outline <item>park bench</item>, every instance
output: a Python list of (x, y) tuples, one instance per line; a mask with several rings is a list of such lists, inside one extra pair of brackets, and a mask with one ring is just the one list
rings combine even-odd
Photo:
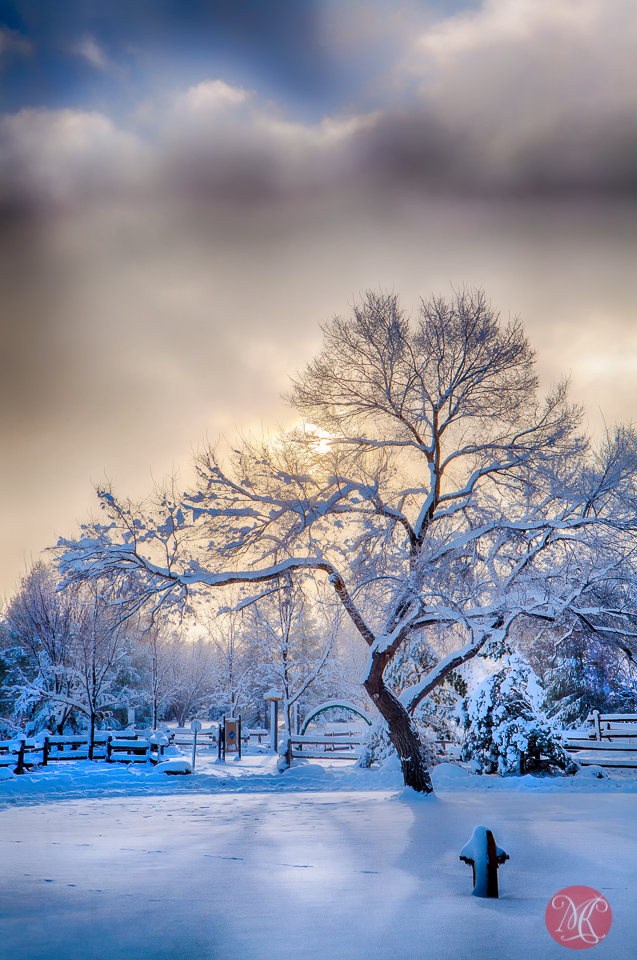
[(606, 740), (611, 742), (616, 739), (622, 739), (637, 738), (637, 714), (602, 714), (595, 709), (587, 718), (587, 722), (592, 723), (592, 729), (588, 735), (600, 741)]
[[(302, 735), (293, 735), (289, 737), (285, 754), (289, 765), (292, 759), (342, 759), (347, 760), (358, 759), (360, 749), (367, 740), (366, 734), (359, 731), (346, 731), (340, 732), (330, 731), (320, 735), (312, 736)], [(442, 760), (446, 757), (446, 745), (452, 743), (451, 739), (437, 738), (434, 742), (438, 750), (438, 754)]]
[[(175, 730), (169, 730), (166, 736), (169, 736), (171, 745), (188, 747), (192, 748), (194, 737), (193, 731), (187, 728), (178, 728)], [(214, 725), (206, 729), (202, 729), (197, 732), (197, 748), (204, 747), (216, 748), (218, 743), (218, 725)]]
[[(0, 767), (9, 767), (20, 775), (26, 770), (40, 765), (45, 766), (50, 762), (66, 760), (87, 759), (89, 753), (90, 735), (84, 733), (58, 735), (48, 734), (29, 739), (22, 735), (6, 741), (0, 741)], [(104, 759), (114, 762), (150, 762), (157, 763), (164, 759), (165, 749), (169, 744), (169, 739), (162, 732), (156, 733), (147, 730), (148, 736), (143, 738), (136, 734), (127, 732), (115, 734), (111, 731), (96, 731), (94, 735), (94, 759)]]
[(243, 739), (244, 739), (248, 742), (253, 738), (257, 739), (259, 744), (261, 744), (263, 738), (269, 738), (271, 733), (267, 730), (262, 728), (256, 728), (254, 729), (249, 729), (245, 731), (246, 735)]
[(107, 762), (123, 762), (127, 763), (146, 762), (159, 763), (164, 757), (165, 748), (169, 743), (169, 738), (160, 732), (159, 734), (152, 734), (147, 738), (129, 735), (116, 738), (111, 735), (107, 742)]
[[(57, 761), (89, 758), (90, 735), (84, 732), (78, 734), (46, 735), (44, 740), (43, 751), (43, 765), (47, 765), (49, 761)], [(108, 737), (113, 735), (107, 731), (96, 731), (94, 735), (94, 744), (93, 759), (102, 759), (106, 757)]]
[(317, 759), (358, 759), (358, 750), (362, 745), (363, 739), (345, 736), (336, 736), (331, 734), (319, 736), (293, 735), (288, 738), (286, 753), (288, 764), (294, 758)]

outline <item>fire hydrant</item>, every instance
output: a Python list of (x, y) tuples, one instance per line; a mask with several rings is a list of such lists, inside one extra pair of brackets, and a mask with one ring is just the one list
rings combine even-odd
[(485, 898), (498, 898), (498, 866), (504, 863), (509, 857), (506, 852), (496, 845), (492, 831), (483, 826), (478, 826), (474, 829), (471, 839), (463, 848), (460, 853), (459, 858), (473, 867), (473, 887), (472, 895)]

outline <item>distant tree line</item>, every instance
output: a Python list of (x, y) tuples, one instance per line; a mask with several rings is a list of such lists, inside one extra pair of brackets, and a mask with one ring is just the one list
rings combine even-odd
[(355, 685), (347, 676), (346, 661), (339, 657), (338, 622), (320, 625), (307, 600), (290, 581), (277, 595), (264, 598), (259, 606), (189, 622), (152, 619), (137, 610), (131, 611), (126, 596), (104, 598), (93, 584), (62, 586), (55, 567), (38, 561), (24, 578), (14, 596), (7, 601), (0, 623), (0, 723), (6, 736), (18, 729), (32, 733), (46, 728), (55, 733), (127, 725), (129, 708), (134, 708), (137, 722), (155, 727), (164, 720), (175, 720), (182, 724), (194, 717), (215, 719), (241, 713), (249, 724), (264, 724), (267, 716), (262, 694), (274, 686), (283, 694), (283, 718), (289, 723), (297, 703), (302, 714), (315, 704), (334, 696), (356, 695)]

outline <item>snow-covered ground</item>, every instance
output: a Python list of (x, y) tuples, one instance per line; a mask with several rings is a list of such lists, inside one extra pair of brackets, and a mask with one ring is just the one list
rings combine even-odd
[[(0, 958), (32, 960), (344, 960), (466, 960), (561, 957), (565, 951), (547, 933), (543, 917), (551, 895), (570, 885), (590, 885), (608, 897), (614, 915), (609, 937), (594, 948), (596, 957), (633, 960), (637, 952), (637, 780), (616, 774), (598, 781), (587, 774), (557, 779), (474, 777), (445, 766), (435, 770), (436, 798), (423, 799), (400, 789), (400, 775), (392, 762), (382, 771), (359, 771), (346, 763), (306, 763), (278, 775), (273, 756), (252, 754), (240, 761), (220, 765), (202, 756), (192, 777), (74, 761), (0, 783)], [(489, 827), (510, 858), (500, 869), (500, 900), (480, 900), (471, 896), (471, 869), (457, 857), (478, 823)]]

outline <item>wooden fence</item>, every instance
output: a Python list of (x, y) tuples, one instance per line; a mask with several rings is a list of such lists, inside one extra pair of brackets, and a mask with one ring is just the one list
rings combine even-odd
[[(165, 748), (170, 745), (193, 747), (193, 732), (185, 728), (152, 730), (140, 728), (130, 728), (122, 731), (95, 731), (94, 740), (93, 759), (127, 763), (144, 762), (159, 763), (164, 757)], [(51, 735), (28, 737), (21, 733), (9, 740), (0, 741), (0, 767), (11, 768), (17, 775), (35, 767), (47, 766), (50, 762), (87, 759), (89, 755), (90, 737), (87, 732), (77, 734)], [(209, 729), (198, 732), (196, 749), (217, 747), (218, 737), (218, 725), (211, 725)], [(261, 729), (248, 729), (242, 739), (247, 744), (253, 739), (261, 743), (262, 738), (269, 736), (268, 731)]]
[(637, 714), (602, 714), (595, 709), (586, 720), (592, 725), (586, 729), (562, 731), (566, 748), (576, 761), (583, 765), (597, 765), (610, 768), (637, 768)]
[[(597, 765), (609, 768), (637, 768), (637, 714), (603, 714), (595, 710), (587, 719), (588, 727), (576, 730), (563, 730), (564, 745), (572, 757), (582, 765)], [(124, 731), (96, 731), (94, 739), (94, 758), (114, 762), (161, 762), (167, 745), (193, 747), (193, 733), (186, 728), (153, 730), (130, 728)], [(8, 767), (21, 774), (27, 770), (54, 761), (88, 758), (90, 737), (85, 733), (31, 737), (20, 734), (10, 740), (0, 741), (0, 767)], [(284, 750), (289, 765), (294, 758), (339, 760), (356, 760), (367, 737), (361, 731), (343, 732), (327, 731), (321, 734), (289, 737)], [(218, 725), (212, 725), (198, 732), (197, 747), (212, 748), (218, 744)], [(267, 730), (245, 730), (244, 742), (254, 739), (260, 743)]]

